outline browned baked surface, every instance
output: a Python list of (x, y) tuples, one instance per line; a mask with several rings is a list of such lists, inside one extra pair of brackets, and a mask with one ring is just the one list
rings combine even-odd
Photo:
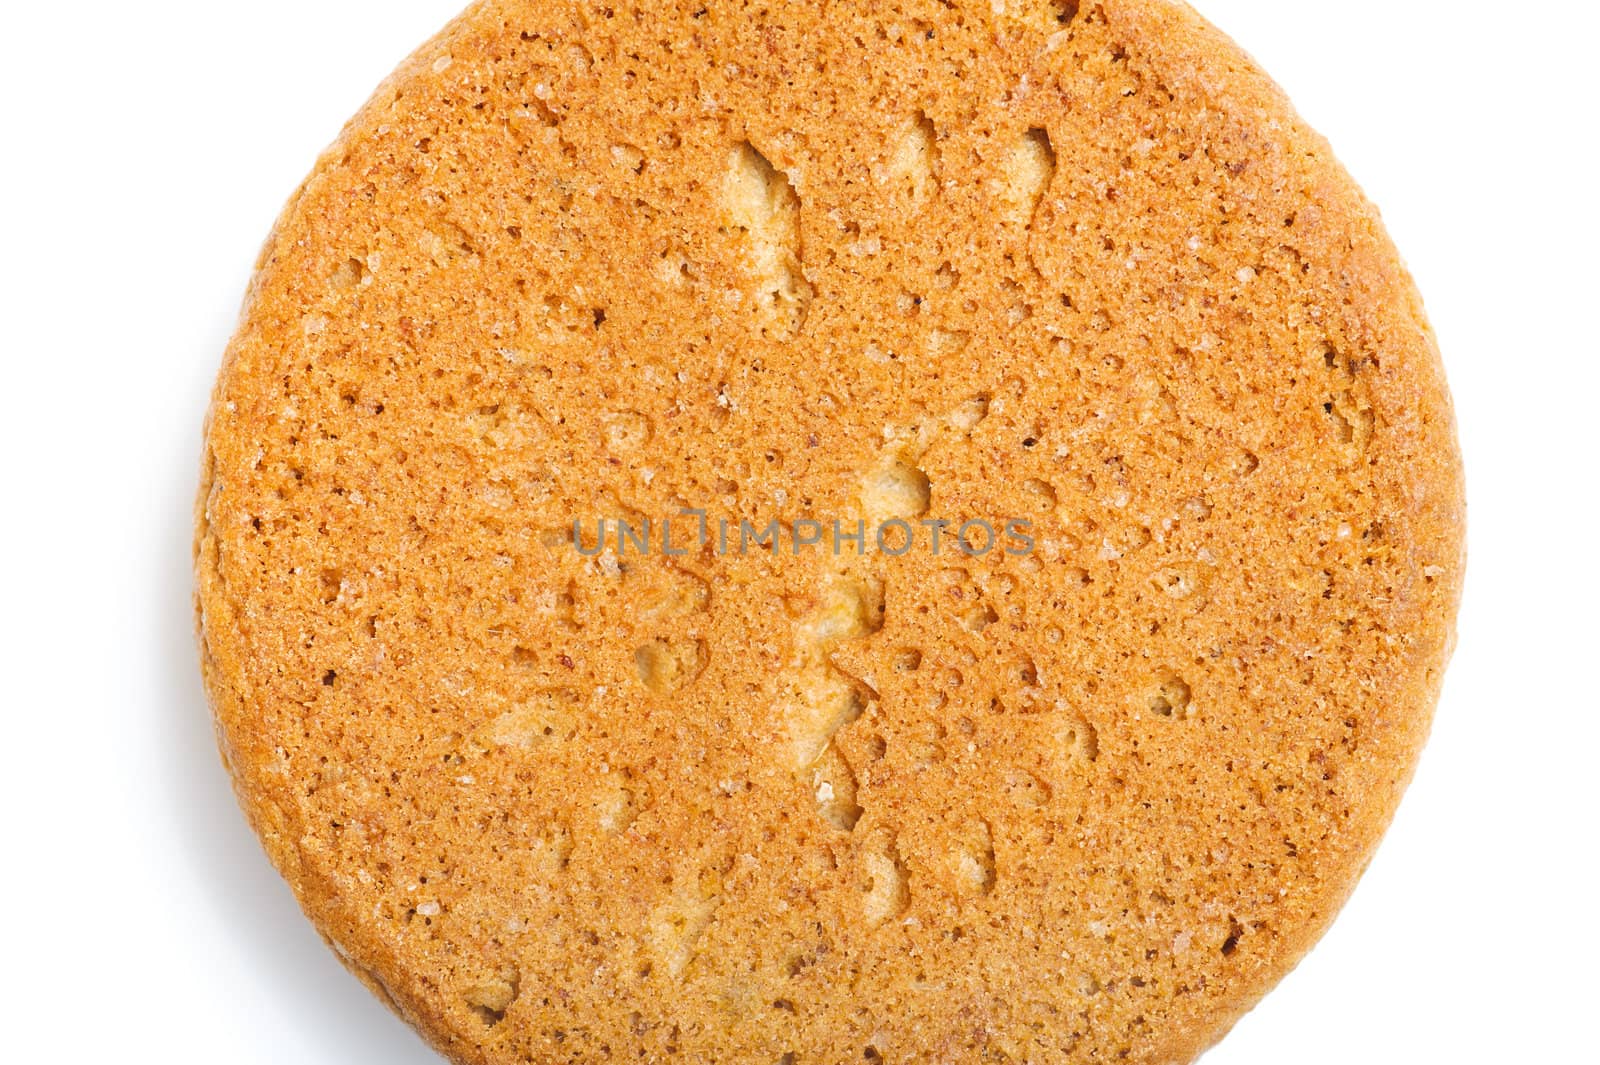
[[(240, 800), (276, 864), (344, 960), (446, 1054), (462, 1062), (1186, 1061), (1226, 1030), (1317, 938), (1366, 864), (1414, 767), (1447, 655), (1462, 566), (1462, 495), (1449, 398), (1417, 296), (1371, 206), (1254, 64), (1187, 9), (1156, 0), (1085, 3), (495, 3), (478, 4), (405, 65), (348, 128), (286, 210), (265, 250), (211, 410), (196, 559), (206, 678)], [(734, 520), (1030, 519), (1033, 552), (884, 554), (584, 555), (566, 540), (574, 519), (670, 517), (686, 506)]]

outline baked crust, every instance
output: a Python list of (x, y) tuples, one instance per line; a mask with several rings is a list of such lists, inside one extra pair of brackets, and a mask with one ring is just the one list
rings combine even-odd
[[(1249, 57), (1187, 8), (1156, 0), (1068, 4), (597, 5), (478, 3), (399, 68), (323, 156), (268, 238), (209, 415), (195, 554), (203, 664), (223, 754), (250, 824), (344, 964), (454, 1061), (1189, 1060), (1227, 1031), (1317, 940), (1368, 862), (1419, 757), (1449, 651), (1463, 565), (1463, 491), (1449, 395), (1419, 299), (1372, 206)], [(1028, 518), (1035, 550), (992, 554), (587, 556), (561, 538), (574, 519), (672, 517), (684, 506), (748, 521)]]

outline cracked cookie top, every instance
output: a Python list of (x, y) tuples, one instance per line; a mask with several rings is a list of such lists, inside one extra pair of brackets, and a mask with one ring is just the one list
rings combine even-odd
[(471, 8), (391, 77), (316, 166), (266, 245), (211, 408), (196, 550), (204, 662), (224, 754), (253, 825), (316, 925), (354, 972), (456, 1062), (1184, 1062), (1215, 1040), (1310, 948), (1372, 855), (1422, 745), (1448, 648), (1461, 575), (1462, 497), (1449, 398), (1419, 301), (1371, 206), (1249, 58), (1185, 8), (1158, 0), (700, 4), (490, 0)]

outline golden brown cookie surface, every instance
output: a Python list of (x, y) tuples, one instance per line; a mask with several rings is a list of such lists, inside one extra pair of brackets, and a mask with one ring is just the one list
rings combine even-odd
[[(1306, 951), (1344, 899), (1388, 822), (1427, 730), (1460, 586), (1462, 502), (1449, 399), (1417, 298), (1371, 207), (1249, 59), (1186, 10), (1157, 1), (1070, 3), (479, 4), (409, 61), (348, 128), (286, 211), (264, 255), (212, 409), (197, 563), (208, 683), (241, 800), (275, 861), (342, 958), (442, 1050), (462, 1062), (657, 1060), (732, 1062), (1186, 1060), (1217, 1037)], [(833, 553), (832, 523), (904, 523), (913, 539)], [(652, 528), (651, 545), (590, 550), (600, 520)], [(951, 534), (978, 519), (1000, 534), (983, 554), (962, 552)], [(762, 533), (776, 520), (779, 551), (737, 550), (740, 520)]]

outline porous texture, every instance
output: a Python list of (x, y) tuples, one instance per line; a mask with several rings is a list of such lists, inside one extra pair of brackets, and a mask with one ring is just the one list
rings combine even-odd
[[(1189, 9), (1159, 0), (638, 4), (492, 1), (473, 7), (399, 70), (320, 161), (267, 242), (211, 408), (196, 545), (204, 667), (225, 757), (250, 820), (312, 919), (344, 961), (445, 1054), (462, 1063), (684, 1061), (731, 1063), (1186, 1061), (1214, 1040), (1308, 950), (1353, 886), (1390, 818), (1422, 745), (1449, 646), (1462, 566), (1462, 492), (1448, 393), (1416, 294), (1370, 205), (1264, 75)], [(1030, 519), (1034, 552), (905, 554), (583, 555), (570, 540), (573, 519), (670, 517), (686, 506), (734, 520)]]

